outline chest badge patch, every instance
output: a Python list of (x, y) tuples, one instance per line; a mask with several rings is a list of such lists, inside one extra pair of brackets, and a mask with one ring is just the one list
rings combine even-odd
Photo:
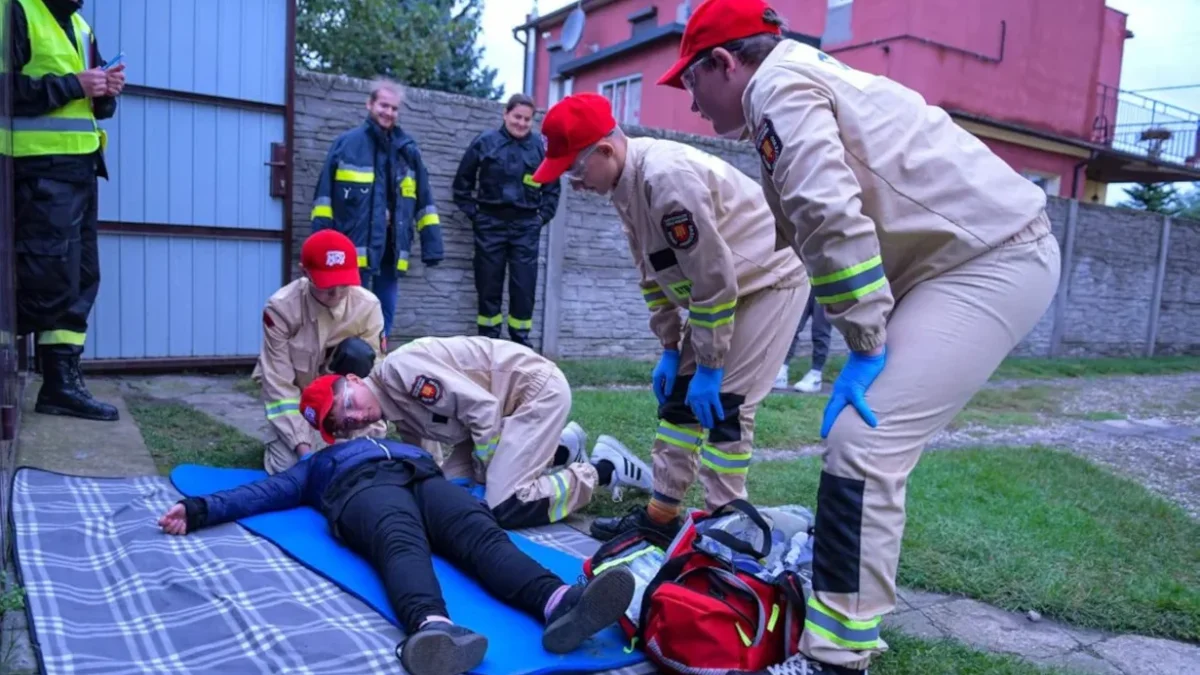
[(432, 405), (441, 400), (443, 393), (443, 387), (439, 380), (425, 375), (420, 375), (416, 379), (412, 387), (410, 394), (416, 400), (426, 405)]
[(772, 120), (768, 117), (764, 117), (762, 124), (758, 128), (755, 137), (755, 145), (765, 168), (769, 174), (773, 172), (782, 150), (782, 142), (774, 128)]
[(692, 212), (685, 210), (670, 213), (664, 216), (661, 223), (663, 231), (669, 245), (673, 248), (684, 250), (689, 249), (695, 245), (698, 239), (698, 231)]

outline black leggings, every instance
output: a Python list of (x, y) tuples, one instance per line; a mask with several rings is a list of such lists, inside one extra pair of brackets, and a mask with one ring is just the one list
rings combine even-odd
[(541, 619), (549, 597), (565, 582), (518, 549), (498, 524), (491, 512), (464, 489), (438, 475), (403, 486), (387, 480), (384, 473), (350, 497), (338, 519), (338, 533), (348, 546), (369, 561), (382, 578), (390, 603), (406, 632), (412, 634), (430, 615), (449, 616), (430, 558), (431, 550), (478, 580), (487, 591), (505, 603)]

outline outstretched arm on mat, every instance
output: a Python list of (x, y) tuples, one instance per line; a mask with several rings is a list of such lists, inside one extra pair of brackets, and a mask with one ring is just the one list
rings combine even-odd
[(304, 491), (311, 462), (302, 461), (285, 471), (255, 482), (204, 496), (187, 498), (175, 504), (159, 519), (158, 524), (168, 534), (183, 535), (201, 528), (221, 524), (257, 514), (294, 508), (303, 504)]

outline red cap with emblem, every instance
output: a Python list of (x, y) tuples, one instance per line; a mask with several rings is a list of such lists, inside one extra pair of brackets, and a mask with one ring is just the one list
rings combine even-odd
[(580, 152), (603, 138), (617, 126), (612, 113), (612, 103), (606, 98), (593, 92), (568, 96), (549, 109), (542, 123), (542, 132), (547, 144), (545, 157), (533, 176), (533, 181), (544, 184), (556, 180), (573, 165)]
[(679, 60), (658, 80), (658, 84), (684, 89), (681, 77), (683, 72), (700, 53), (732, 41), (766, 33), (781, 34), (781, 28), (767, 20), (766, 14), (770, 7), (762, 0), (706, 0), (695, 11), (687, 22), (681, 42)]
[(301, 266), (305, 269), (314, 285), (323, 289), (341, 286), (356, 286), (361, 285), (356, 249), (353, 243), (346, 235), (331, 229), (316, 231), (306, 239), (301, 249)]
[(333, 385), (343, 376), (331, 374), (320, 377), (315, 380), (302, 391), (300, 402), (300, 411), (305, 420), (315, 429), (319, 431), (325, 442), (330, 444), (337, 442), (335, 438), (324, 430), (324, 422), (333, 406), (334, 400)]

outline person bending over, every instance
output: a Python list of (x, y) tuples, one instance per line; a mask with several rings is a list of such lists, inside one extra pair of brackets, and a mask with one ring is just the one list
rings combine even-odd
[[(157, 522), (167, 534), (180, 535), (257, 514), (308, 505), (323, 513), (336, 537), (368, 561), (382, 578), (388, 599), (407, 636), (396, 648), (397, 657), (410, 675), (454, 675), (472, 670), (484, 660), (488, 638), (452, 622), (432, 566), (431, 554), (436, 553), (479, 580), (484, 589), (499, 599), (544, 621), (543, 648), (554, 654), (570, 653), (591, 635), (615, 623), (631, 602), (635, 580), (626, 568), (614, 568), (585, 583), (569, 585), (517, 548), (487, 508), (466, 490), (446, 480), (432, 456), (418, 447), (384, 439), (364, 437), (335, 444), (305, 458), (287, 470), (249, 484), (176, 503)], [(321, 421), (329, 411), (330, 401), (314, 418)]]
[(555, 363), (518, 344), (480, 336), (425, 337), (403, 345), (388, 355), (367, 377), (329, 375), (316, 379), (301, 394), (300, 409), (307, 418), (310, 408), (322, 412), (314, 424), (327, 442), (357, 434), (386, 419), (406, 438), (430, 439), (451, 448), (442, 466), (448, 478), (469, 478), (485, 487), (485, 500), (505, 530), (533, 527), (560, 521), (589, 503), (596, 486), (619, 490), (622, 486), (648, 492), (652, 486), (652, 469), (612, 439), (602, 435), (589, 457), (585, 450), (586, 435), (577, 423), (566, 424), (573, 403), (569, 383)]

